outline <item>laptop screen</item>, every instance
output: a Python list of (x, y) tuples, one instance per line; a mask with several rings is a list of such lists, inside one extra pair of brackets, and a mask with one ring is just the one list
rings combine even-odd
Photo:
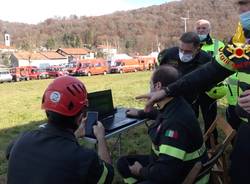
[(103, 90), (105, 91), (100, 91), (89, 93), (88, 94), (88, 101), (89, 105), (88, 107), (88, 111), (97, 111), (99, 115), (99, 119), (101, 119), (110, 115), (114, 114), (114, 108), (113, 103), (112, 94), (111, 90)]

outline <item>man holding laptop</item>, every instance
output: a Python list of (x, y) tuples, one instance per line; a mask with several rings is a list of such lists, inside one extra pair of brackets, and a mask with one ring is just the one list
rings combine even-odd
[[(119, 159), (117, 163), (117, 169), (124, 179), (125, 183), (134, 183), (139, 182), (151, 184), (181, 183), (196, 162), (200, 161), (204, 162), (207, 161), (207, 155), (200, 126), (192, 109), (183, 97), (166, 97), (157, 103), (159, 110), (155, 123), (149, 126), (148, 132), (152, 142), (152, 154), (148, 155), (138, 155), (124, 156)], [(179, 75), (177, 70), (171, 66), (163, 65), (154, 71), (150, 83), (150, 92), (161, 90), (164, 86), (167, 86), (178, 79)], [(207, 176), (203, 178), (203, 180), (208, 180)]]
[(86, 89), (83, 83), (79, 80), (73, 77), (67, 76), (56, 78), (47, 88), (44, 93), (42, 100), (42, 109), (45, 109), (48, 120), (48, 124), (36, 130), (24, 133), (9, 146), (6, 156), (9, 161), (7, 179), (9, 184), (31, 183), (36, 184), (73, 184), (92, 183), (90, 184), (103, 183), (107, 184), (112, 183), (114, 173), (105, 138), (105, 133), (103, 125), (99, 122), (93, 126), (93, 132), (96, 137), (98, 153), (80, 146), (76, 139), (85, 136), (85, 123), (86, 119), (84, 118), (88, 102)]

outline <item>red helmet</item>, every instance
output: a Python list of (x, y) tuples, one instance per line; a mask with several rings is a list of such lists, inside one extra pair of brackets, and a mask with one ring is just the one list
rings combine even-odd
[(79, 80), (74, 77), (68, 76), (63, 76), (55, 79), (47, 88), (44, 93), (42, 101), (42, 109), (48, 110), (51, 111), (67, 116), (73, 116), (80, 112), (83, 108), (83, 107), (87, 105), (87, 92), (85, 87), (83, 83)]

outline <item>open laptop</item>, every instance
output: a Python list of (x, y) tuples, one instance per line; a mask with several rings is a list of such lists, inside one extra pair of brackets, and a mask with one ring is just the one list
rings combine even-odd
[(112, 132), (123, 127), (127, 126), (127, 125), (135, 123), (138, 119), (130, 118), (126, 117), (126, 108), (114, 108), (113, 103), (112, 93), (111, 90), (105, 90), (103, 91), (99, 91), (91, 93), (88, 93), (88, 101), (89, 103), (88, 107), (88, 111), (97, 111), (98, 113), (98, 120), (102, 122), (105, 129), (106, 133)]

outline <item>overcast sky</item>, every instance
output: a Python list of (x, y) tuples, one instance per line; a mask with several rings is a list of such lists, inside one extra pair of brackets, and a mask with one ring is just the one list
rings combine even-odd
[(91, 16), (107, 14), (111, 13), (115, 11), (122, 10), (136, 9), (141, 7), (145, 7), (153, 5), (157, 5), (162, 4), (166, 2), (172, 1), (174, 0), (1, 0), (0, 19), (5, 21), (16, 22), (21, 22), (35, 24), (43, 21), (48, 18), (52, 18), (56, 16), (60, 16), (60, 17), (72, 15), (83, 16)]

